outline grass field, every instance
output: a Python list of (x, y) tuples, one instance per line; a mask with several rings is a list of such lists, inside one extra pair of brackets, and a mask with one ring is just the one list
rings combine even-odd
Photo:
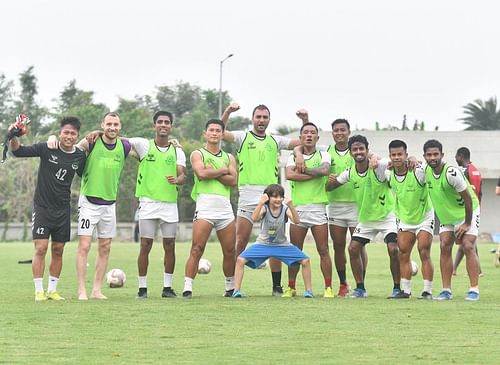
[[(31, 265), (17, 264), (18, 260), (31, 258), (32, 243), (0, 243), (0, 352), (0, 364), (148, 364), (291, 363), (346, 364), (355, 363), (384, 364), (500, 364), (499, 338), (500, 270), (493, 267), (493, 256), (488, 252), (495, 244), (481, 244), (479, 249), (485, 276), (481, 280), (481, 301), (472, 303), (463, 299), (469, 284), (462, 265), (454, 282), (454, 300), (447, 302), (423, 301), (415, 299), (392, 301), (386, 299), (392, 288), (385, 247), (379, 243), (368, 246), (369, 264), (366, 283), (370, 297), (366, 300), (322, 299), (322, 282), (317, 255), (311, 244), (305, 246), (313, 261), (313, 284), (317, 297), (311, 300), (300, 298), (289, 299), (270, 297), (270, 270), (246, 270), (243, 291), (249, 297), (242, 299), (222, 298), (223, 284), (219, 243), (209, 243), (205, 256), (214, 264), (210, 275), (198, 276), (194, 284), (193, 300), (160, 299), (162, 284), (162, 254), (160, 245), (155, 245), (151, 254), (149, 278), (149, 299), (141, 301), (136, 300), (136, 261), (138, 245), (129, 243), (114, 243), (109, 266), (123, 269), (129, 275), (125, 288), (104, 290), (109, 300), (81, 302), (76, 300), (75, 255), (75, 241), (67, 245), (59, 290), (67, 301), (34, 303)], [(178, 243), (177, 248), (177, 267), (174, 277), (174, 287), (179, 294), (182, 290), (184, 265), (189, 249), (189, 244)], [(439, 249), (435, 243), (433, 253), (436, 271), (434, 289), (435, 295), (441, 289), (437, 258)], [(415, 298), (422, 288), (421, 276), (417, 276), (413, 282)], [(95, 249), (90, 255), (93, 263)]]

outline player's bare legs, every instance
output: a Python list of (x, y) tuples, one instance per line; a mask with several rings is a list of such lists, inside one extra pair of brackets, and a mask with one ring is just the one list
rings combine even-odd
[(320, 257), (320, 267), (324, 278), (325, 284), (325, 288), (331, 288), (332, 267), (332, 263), (328, 245), (328, 227), (327, 223), (322, 225), (318, 225), (311, 227), (311, 231), (315, 241), (316, 245), (317, 251)]
[(403, 231), (399, 231), (397, 237), (399, 248), (399, 255), (400, 273), (402, 279), (411, 280), (412, 274), (411, 259), (411, 252), (413, 248), (416, 238), (415, 234), (413, 232)]
[(305, 259), (300, 262), (300, 263), (302, 267), (302, 275), (304, 283), (305, 290), (308, 291), (312, 292), (312, 278), (310, 261), (309, 259)]
[(244, 267), (248, 260), (244, 258), (240, 257), (238, 257), (236, 261), (235, 270), (235, 274), (234, 272), (235, 278), (235, 291), (240, 291), (241, 289), (241, 284), (243, 279), (244, 273)]
[(433, 277), (434, 271), (431, 256), (431, 248), (433, 236), (428, 232), (424, 231), (420, 231), (417, 236), (417, 245), (421, 262), (421, 268), (422, 276), (424, 280), (433, 281)]
[[(460, 264), (464, 256), (463, 246), (461, 245), (459, 245), (456, 253), (455, 260), (453, 266), (453, 275), (456, 275), (458, 267)], [(479, 260), (478, 262), (479, 266), (479, 275), (483, 274), (482, 273), (482, 271)], [(476, 255), (478, 255), (478, 253), (477, 244), (475, 247)]]
[[(294, 224), (290, 224), (290, 242), (297, 247), (302, 251), (303, 249), (304, 242), (308, 229)], [(288, 279), (289, 283), (288, 285), (291, 289), (295, 289), (295, 285), (296, 279), (300, 266), (296, 265), (298, 266), (293, 267), (293, 266), (288, 267)]]
[(171, 237), (167, 238), (163, 238), (164, 258), (164, 272), (166, 273), (173, 274), (175, 267), (176, 256), (175, 255), (175, 237)]
[(243, 252), (247, 245), (250, 237), (253, 226), (253, 223), (247, 219), (239, 216), (237, 216), (236, 221), (236, 241), (235, 258), (239, 256)]
[(194, 279), (196, 276), (198, 269), (199, 260), (200, 260), (204, 252), (205, 247), (208, 240), (213, 227), (210, 223), (202, 219), (199, 219), (193, 222), (192, 235), (192, 246), (190, 251), (190, 255), (186, 263), (185, 270), (185, 276), (189, 278)]
[(43, 278), (45, 266), (45, 259), (46, 253), (48, 249), (48, 239), (38, 239), (34, 241), (34, 253), (32, 261), (32, 270), (33, 278), (35, 279), (39, 278)]
[(87, 264), (88, 255), (91, 245), (92, 236), (79, 236), (79, 243), (77, 251), (76, 266), (77, 271), (78, 291), (78, 300), (88, 300), (86, 289), (85, 280), (86, 280)]
[(96, 299), (108, 299), (102, 292), (102, 284), (106, 271), (109, 259), (112, 238), (98, 238), (98, 254), (96, 260), (95, 276), (94, 279), (93, 288), (91, 294), (91, 298)]
[(470, 287), (477, 287), (479, 278), (479, 260), (476, 251), (476, 236), (473, 235), (465, 234), (462, 239), (462, 243), (464, 254), (466, 258), (466, 266), (470, 282)]
[(455, 241), (455, 237), (453, 232), (448, 231), (440, 233), (440, 268), (443, 288), (451, 288), (451, 280), (453, 267), (452, 254), (452, 248)]
[(153, 239), (149, 238), (141, 237), (140, 240), (140, 249), (138, 259), (138, 272), (139, 276), (146, 276), (147, 274), (149, 262), (149, 254), (152, 248), (153, 243)]
[(363, 261), (363, 257), (362, 252), (364, 248), (362, 244), (355, 240), (351, 240), (348, 248), (349, 252), (351, 268), (356, 284), (364, 283), (364, 273), (366, 272)]
[(58, 278), (59, 278), (62, 270), (63, 259), (63, 255), (65, 244), (61, 242), (54, 242), (54, 240), (51, 244), (51, 260), (49, 268), (49, 272), (51, 276)]
[(223, 271), (225, 277), (233, 277), (235, 272), (235, 242), (236, 238), (235, 225), (234, 221), (226, 227), (222, 229), (217, 231), (217, 236), (220, 242), (223, 254)]
[(400, 271), (399, 252), (398, 243), (396, 242), (390, 242), (388, 243), (387, 244), (387, 250), (390, 260), (390, 268), (394, 284), (400, 284), (400, 280), (401, 276)]

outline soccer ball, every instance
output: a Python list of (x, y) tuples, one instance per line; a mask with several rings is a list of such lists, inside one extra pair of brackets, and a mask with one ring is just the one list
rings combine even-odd
[(212, 265), (210, 261), (206, 259), (202, 258), (201, 258), (198, 265), (198, 273), (201, 274), (206, 274), (210, 273)]
[(419, 267), (417, 263), (416, 262), (412, 260), (411, 262), (412, 272), (412, 276), (418, 275), (417, 274), (419, 270)]
[(120, 269), (111, 269), (106, 275), (106, 281), (110, 288), (116, 288), (123, 287), (126, 281), (126, 274)]
[(258, 269), (266, 269), (269, 265), (269, 260), (267, 260), (265, 261), (256, 268)]

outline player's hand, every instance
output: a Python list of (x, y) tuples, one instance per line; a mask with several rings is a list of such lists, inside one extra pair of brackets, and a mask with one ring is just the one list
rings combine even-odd
[(284, 200), (284, 204), (290, 207), (291, 206), (293, 206), (293, 202), (291, 198), (287, 197), (285, 197)]
[(337, 176), (334, 174), (329, 174), (328, 179), (328, 183), (329, 185), (337, 183)]
[(373, 169), (376, 169), (379, 165), (379, 161), (378, 156), (377, 156), (374, 155), (369, 158), (369, 167)]
[(50, 135), (48, 138), (47, 143), (47, 147), (50, 149), (54, 150), (58, 148), (58, 138), (54, 135)]
[(175, 185), (177, 184), (177, 177), (171, 176), (166, 176), (166, 179), (170, 184)]
[(260, 204), (264, 204), (269, 201), (269, 196), (265, 193), (261, 195), (259, 202)]
[(413, 170), (421, 165), (420, 161), (417, 160), (414, 156), (410, 156), (407, 161), (407, 166), (409, 170)]
[(302, 154), (298, 155), (296, 155), (295, 160), (295, 170), (299, 173), (304, 173), (306, 167), (305, 164), (304, 158)]
[(96, 140), (101, 134), (103, 132), (95, 130), (89, 133), (85, 138), (89, 144), (94, 144)]
[(182, 148), (182, 146), (176, 138), (174, 138), (167, 141), (172, 144), (174, 147), (178, 148)]
[(470, 229), (471, 225), (466, 223), (462, 223), (458, 228), (455, 233), (456, 239), (456, 244), (462, 244), (462, 241), (463, 237), (469, 229)]
[(231, 103), (225, 110), (225, 112), (230, 113), (232, 113), (238, 111), (240, 108), (239, 104), (235, 103)]
[(309, 121), (309, 117), (308, 112), (306, 109), (300, 109), (296, 112), (296, 116), (299, 118), (305, 123)]

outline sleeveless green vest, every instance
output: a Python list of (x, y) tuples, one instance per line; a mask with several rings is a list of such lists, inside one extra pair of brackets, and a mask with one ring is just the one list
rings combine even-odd
[(87, 196), (95, 197), (110, 201), (116, 200), (117, 196), (120, 175), (124, 166), (125, 156), (123, 142), (118, 139), (113, 150), (108, 150), (104, 144), (102, 138), (98, 138), (92, 150), (88, 156), (82, 177), (81, 188), (81, 194)]
[(272, 136), (267, 135), (262, 139), (257, 138), (252, 132), (246, 132), (246, 135), (238, 153), (239, 174), (238, 185), (270, 185), (278, 182), (278, 162), (279, 154), (278, 145)]
[[(330, 145), (327, 150), (331, 157), (331, 164), (330, 173), (334, 174), (338, 176), (344, 171), (354, 165), (354, 161), (352, 157), (349, 152), (344, 155), (340, 155), (335, 148), (335, 145)], [(352, 186), (353, 185), (349, 182), (331, 191), (327, 191), (328, 201), (331, 202), (354, 202), (354, 196)]]
[(467, 185), (467, 189), (472, 198), (473, 208), (474, 210), (480, 205), (471, 185), (466, 180), (459, 168), (444, 164), (443, 169), (439, 177), (435, 177), (430, 166), (426, 166), (426, 180), (430, 197), (436, 213), (442, 225), (443, 224), (456, 224), (464, 220), (465, 216), (464, 200), (456, 190), (451, 186), (447, 180), (447, 171), (453, 169), (452, 174), (461, 174)]
[(353, 186), (353, 190), (356, 204), (358, 208), (358, 219), (360, 223), (383, 220), (393, 209), (394, 205), (394, 200), (392, 194), (386, 181), (382, 182), (379, 181), (373, 169), (369, 168), (365, 176), (361, 176), (357, 173), (355, 165), (349, 170), (350, 181)]
[(397, 179), (394, 171), (392, 171), (389, 184), (395, 194), (395, 206), (394, 210), (397, 217), (403, 222), (409, 224), (414, 225), (421, 224), (426, 214), (431, 210), (432, 206), (426, 185), (421, 185), (417, 179), (414, 171), (408, 171), (404, 178), (401, 182)]
[[(191, 198), (196, 201), (199, 194), (204, 194), (221, 195), (227, 197), (229, 200), (230, 194), (230, 187), (220, 182), (216, 179), (203, 180), (199, 180), (196, 174), (194, 174), (194, 186), (191, 194)], [(230, 161), (229, 156), (227, 153), (221, 150), (219, 156), (213, 154), (204, 148), (201, 148), (197, 150), (201, 152), (203, 161), (205, 166), (209, 165), (213, 166), (214, 169), (218, 169), (225, 166), (229, 166)]]
[[(292, 194), (292, 201), (295, 206), (310, 204), (328, 204), (328, 199), (326, 193), (325, 186), (328, 176), (316, 177), (310, 180), (302, 181), (290, 181), (290, 185)], [(316, 151), (309, 159), (305, 160), (305, 166), (308, 168), (316, 168), (320, 166), (322, 161), (321, 155), (319, 151)]]
[(167, 182), (166, 176), (172, 176), (177, 177), (177, 157), (175, 148), (171, 143), (164, 152), (160, 151), (156, 145), (154, 140), (150, 140), (147, 153), (141, 161), (139, 166), (137, 178), (136, 191), (136, 197), (146, 197), (158, 201), (174, 203), (177, 202), (177, 186)]

